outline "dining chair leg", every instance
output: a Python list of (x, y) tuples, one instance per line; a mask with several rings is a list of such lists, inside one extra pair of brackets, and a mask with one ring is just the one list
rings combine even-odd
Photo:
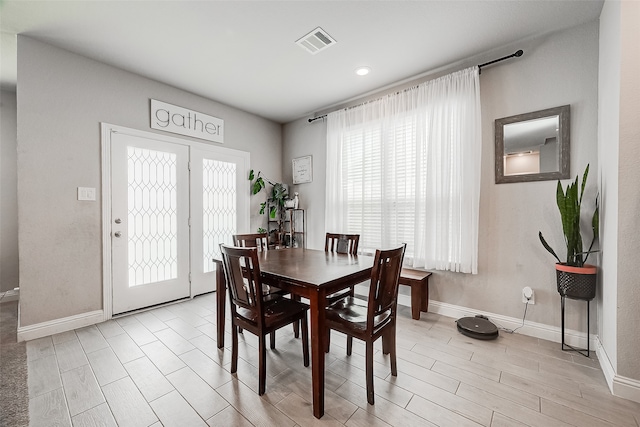
[(325, 339), (326, 339), (325, 344), (325, 353), (329, 353), (330, 349), (330, 345), (331, 329), (327, 328), (327, 331)]
[(302, 334), (303, 356), (303, 362), (305, 367), (309, 367), (309, 348), (308, 325), (306, 313), (305, 314), (301, 321)]
[(266, 338), (263, 334), (259, 338), (259, 387), (258, 394), (262, 396), (265, 392), (266, 374)]
[(232, 329), (231, 333), (232, 337), (232, 356), (231, 369), (231, 373), (237, 373), (238, 355), (238, 329), (236, 325), (232, 323), (231, 329)]
[(352, 336), (347, 336), (347, 355), (349, 356), (352, 354), (353, 338)]
[(388, 337), (389, 345), (389, 350), (391, 362), (391, 372), (392, 376), (397, 376), (397, 370), (396, 347), (396, 336), (395, 325), (391, 330)]
[(383, 354), (389, 354), (390, 337), (388, 336), (390, 335), (388, 331), (384, 333), (382, 337), (382, 350)]
[(366, 383), (367, 399), (369, 404), (374, 405), (374, 390), (373, 359), (373, 342), (369, 340), (366, 343)]
[(270, 334), (270, 347), (271, 349), (275, 349), (276, 348), (275, 343), (276, 336), (275, 335), (275, 331), (272, 331)]
[(297, 321), (296, 321), (292, 323), (293, 327), (294, 336), (295, 338), (299, 338), (300, 326), (299, 322)]

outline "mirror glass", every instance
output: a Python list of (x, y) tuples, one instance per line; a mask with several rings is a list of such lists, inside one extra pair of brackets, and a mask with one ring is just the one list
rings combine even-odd
[(562, 179), (569, 178), (570, 116), (570, 105), (502, 118), (495, 121), (495, 177), (496, 183), (506, 183)]

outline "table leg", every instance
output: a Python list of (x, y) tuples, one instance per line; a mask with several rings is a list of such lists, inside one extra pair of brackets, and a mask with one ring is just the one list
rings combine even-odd
[(224, 348), (225, 311), (226, 284), (222, 264), (216, 263), (216, 291), (217, 313), (217, 348)]
[(312, 370), (313, 411), (315, 418), (321, 418), (324, 413), (324, 393), (325, 371), (325, 346), (326, 336), (324, 324), (324, 306), (325, 296), (323, 291), (312, 292), (310, 296), (310, 315)]

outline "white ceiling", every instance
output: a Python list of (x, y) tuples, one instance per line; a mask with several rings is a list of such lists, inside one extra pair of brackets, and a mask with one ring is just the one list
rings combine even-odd
[[(0, 83), (4, 89), (16, 86), (16, 34), (23, 34), (86, 56), (281, 123), (285, 123), (375, 90), (472, 57), (483, 59), (483, 54), (531, 37), (598, 19), (604, 0), (456, 1), (168, 1), (24, 1), (0, 0), (0, 28), (2, 32)], [(294, 42), (317, 27), (321, 27), (337, 41), (335, 45), (313, 56)], [(354, 70), (363, 64), (373, 69), (367, 77), (356, 76)]]

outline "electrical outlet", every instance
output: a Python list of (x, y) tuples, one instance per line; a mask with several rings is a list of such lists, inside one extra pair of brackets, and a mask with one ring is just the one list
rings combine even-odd
[(522, 289), (522, 302), (524, 303), (535, 304), (535, 297), (534, 292), (531, 288), (527, 286)]

